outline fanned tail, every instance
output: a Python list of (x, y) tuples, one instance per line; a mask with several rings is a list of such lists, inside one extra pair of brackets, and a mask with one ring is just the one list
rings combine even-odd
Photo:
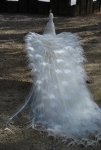
[(77, 145), (81, 144), (86, 146), (85, 147), (92, 145), (96, 145), (100, 139), (101, 128), (100, 130), (101, 124), (101, 110), (93, 100), (91, 94), (86, 86), (85, 82), (88, 77), (82, 65), (82, 63), (86, 60), (83, 54), (83, 50), (79, 41), (79, 37), (73, 34), (65, 32), (54, 36), (46, 35), (41, 35), (34, 33), (29, 33), (26, 37), (26, 49), (27, 55), (29, 59), (29, 65), (32, 71), (33, 81), (33, 87), (35, 94), (31, 102), (30, 117), (32, 120), (31, 126), (35, 129), (47, 131), (49, 135), (64, 138), (68, 141), (68, 139), (72, 139), (68, 146)]

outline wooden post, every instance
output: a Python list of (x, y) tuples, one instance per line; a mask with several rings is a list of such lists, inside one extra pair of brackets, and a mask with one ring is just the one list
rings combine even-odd
[(49, 14), (50, 6), (50, 2), (48, 2), (38, 1), (38, 14), (45, 14), (43, 15), (48, 14)]
[(19, 12), (22, 13), (27, 13), (28, 11), (28, 0), (19, 0)]
[(69, 13), (69, 7), (71, 3), (71, 0), (59, 0), (59, 15), (68, 15)]
[(93, 1), (93, 13), (96, 13), (100, 11), (99, 8), (99, 1), (95, 1), (94, 3)]
[(87, 14), (89, 14), (93, 12), (93, 0), (87, 0)]
[(6, 12), (6, 0), (0, 0), (0, 12)]
[(52, 11), (54, 15), (58, 15), (59, 13), (59, 0), (50, 0), (50, 8)]
[(79, 9), (80, 5), (78, 4), (79, 5), (74, 5), (69, 7), (69, 15), (74, 17), (79, 15)]
[(101, 0), (99, 0), (100, 2), (100, 13), (101, 11)]
[(28, 0), (28, 12), (31, 13), (38, 13), (38, 0)]
[(7, 12), (12, 13), (18, 13), (18, 7), (19, 1), (6, 1), (7, 6), (6, 4)]
[(99, 10), (101, 13), (101, 0), (97, 0), (99, 3)]
[(80, 4), (80, 10), (79, 14), (81, 15), (85, 15), (86, 13), (87, 0), (77, 0), (77, 4)]

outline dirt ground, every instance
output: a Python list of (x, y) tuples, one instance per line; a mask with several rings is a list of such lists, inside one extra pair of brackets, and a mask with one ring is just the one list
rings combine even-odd
[[(41, 34), (48, 20), (48, 16), (29, 14), (0, 14), (0, 150), (73, 150), (77, 149), (81, 150), (86, 148), (83, 147), (69, 148), (63, 143), (59, 139), (55, 139), (51, 137), (48, 137), (46, 133), (35, 131), (27, 126), (29, 125), (27, 116), (28, 112), (28, 108), (18, 115), (11, 123), (10, 129), (13, 131), (5, 130), (6, 119), (18, 109), (24, 101), (30, 88), (32, 80), (31, 79), (31, 73), (27, 66), (27, 60), (26, 55), (24, 49), (24, 36), (29, 32), (36, 32)], [(93, 14), (85, 16), (80, 16), (72, 18), (73, 17), (66, 17), (54, 16), (54, 20), (56, 28), (56, 32), (59, 33), (65, 31), (69, 32), (76, 33), (81, 36), (81, 40), (83, 43), (84, 53), (88, 60), (88, 61), (84, 66), (90, 79), (90, 83), (87, 84), (94, 98), (99, 105), (101, 104), (101, 13)], [(93, 150), (91, 149), (96, 149), (101, 150), (101, 144), (96, 148), (89, 147), (88, 149)]]

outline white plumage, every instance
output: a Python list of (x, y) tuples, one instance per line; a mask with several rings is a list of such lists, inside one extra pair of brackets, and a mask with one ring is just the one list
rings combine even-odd
[(36, 33), (30, 33), (25, 37), (26, 45), (26, 51), (29, 61), (29, 66), (32, 70), (33, 84), (27, 100), (23, 107), (15, 114), (10, 118), (10, 120), (22, 110), (25, 106), (31, 99), (30, 114), (30, 119), (32, 120), (31, 124), (32, 128), (39, 130), (47, 131), (51, 135), (57, 137), (61, 137), (66, 140), (72, 140), (67, 146), (74, 145), (85, 145), (86, 147), (90, 145), (96, 145), (101, 138), (101, 110), (93, 100), (91, 95), (86, 86), (85, 81), (88, 78), (82, 64), (86, 60), (83, 55), (83, 50), (79, 41), (79, 37), (76, 35), (68, 32), (64, 32), (56, 35), (54, 27), (53, 18), (53, 14), (50, 12), (49, 21), (42, 36)]

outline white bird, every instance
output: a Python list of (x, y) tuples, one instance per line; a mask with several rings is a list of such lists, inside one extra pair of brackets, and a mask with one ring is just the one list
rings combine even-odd
[(30, 113), (31, 125), (33, 129), (35, 129), (48, 132), (48, 134), (57, 137), (61, 137), (68, 141), (72, 141), (67, 146), (83, 144), (86, 148), (89, 144), (92, 145), (96, 144), (101, 138), (101, 110), (98, 106), (94, 101), (87, 87), (85, 82), (87, 78), (87, 75), (82, 65), (82, 63), (87, 60), (83, 56), (83, 49), (79, 40), (79, 36), (75, 34), (68, 32), (63, 32), (59, 34), (55, 34), (55, 29), (53, 21), (53, 15), (51, 12), (49, 15), (49, 20), (42, 35), (35, 33), (30, 33), (25, 37), (26, 45), (26, 51), (28, 58), (30, 67), (32, 71), (33, 83), (27, 99), (24, 105), (20, 108), (18, 112), (13, 115), (9, 120), (10, 121), (14, 117), (27, 105), (30, 100), (31, 102), (30, 109)]

